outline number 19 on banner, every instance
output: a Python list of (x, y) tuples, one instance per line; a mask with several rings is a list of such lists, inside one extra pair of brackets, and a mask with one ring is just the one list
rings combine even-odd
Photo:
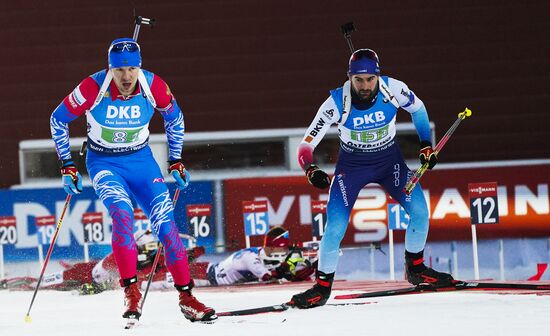
[(43, 244), (49, 244), (51, 241), (55, 231), (56, 218), (53, 214), (48, 216), (39, 216), (35, 217), (35, 224), (37, 229), (38, 247), (39, 260), (41, 267), (44, 262), (43, 248)]
[(267, 233), (269, 226), (268, 212), (268, 208), (267, 201), (243, 201), (243, 216), (244, 222), (247, 247), (250, 247), (250, 243), (249, 236), (263, 235)]

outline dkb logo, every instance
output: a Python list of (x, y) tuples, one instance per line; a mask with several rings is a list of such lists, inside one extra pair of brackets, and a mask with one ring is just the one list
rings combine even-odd
[(139, 106), (135, 105), (133, 106), (120, 106), (120, 107), (108, 105), (106, 118), (111, 119), (117, 118), (122, 119), (130, 119), (139, 118), (141, 114), (140, 111)]

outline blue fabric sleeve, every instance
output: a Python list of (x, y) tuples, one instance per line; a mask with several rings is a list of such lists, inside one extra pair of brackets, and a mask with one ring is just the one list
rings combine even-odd
[(169, 160), (177, 160), (181, 159), (181, 155), (183, 148), (183, 143), (185, 127), (183, 114), (177, 103), (175, 99), (174, 99), (169, 107), (161, 112), (164, 118), (164, 124), (166, 132), (168, 142), (169, 150)]
[(413, 123), (416, 129), (420, 139), (420, 141), (431, 141), (431, 137), (430, 126), (428, 114), (424, 104), (417, 111), (411, 114)]
[(50, 128), (53, 141), (54, 141), (57, 153), (60, 160), (70, 160), (71, 158), (69, 138), (69, 130), (68, 123), (77, 118), (78, 117), (70, 113), (66, 107), (63, 102), (54, 110), (51, 116), (50, 121)]

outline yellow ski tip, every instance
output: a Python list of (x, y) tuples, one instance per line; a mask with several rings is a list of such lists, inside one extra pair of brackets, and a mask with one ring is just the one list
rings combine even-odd
[(26, 323), (31, 323), (32, 321), (32, 319), (30, 315), (26, 315), (24, 319)]
[(459, 113), (458, 116), (459, 117), (463, 119), (467, 118), (465, 117), (470, 117), (472, 115), (472, 111), (468, 108), (467, 109), (466, 107), (464, 111)]

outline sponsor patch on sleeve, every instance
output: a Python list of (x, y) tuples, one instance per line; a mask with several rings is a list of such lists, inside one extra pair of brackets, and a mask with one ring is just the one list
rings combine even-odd
[(308, 136), (305, 138), (305, 142), (310, 143), (313, 141), (313, 137), (312, 136)]
[(72, 106), (76, 108), (76, 105), (80, 106), (84, 104), (86, 101), (86, 99), (82, 94), (80, 90), (80, 86), (77, 86), (70, 95), (69, 97), (69, 101)]
[(407, 98), (408, 100), (407, 104), (406, 104), (402, 107), (407, 107), (414, 104), (415, 102), (415, 97), (413, 92), (412, 91), (408, 91), (408, 92), (402, 89), (401, 94)]

